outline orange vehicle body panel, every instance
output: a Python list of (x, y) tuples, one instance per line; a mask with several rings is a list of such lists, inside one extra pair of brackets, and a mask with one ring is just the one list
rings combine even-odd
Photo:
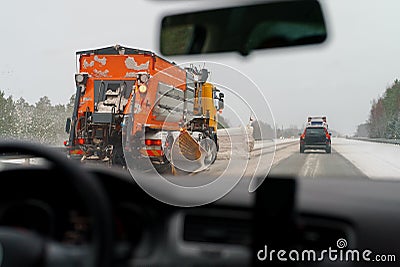
[[(86, 111), (94, 112), (95, 91), (94, 84), (94, 80), (136, 80), (138, 74), (148, 73), (151, 78), (147, 83), (147, 90), (146, 94), (139, 94), (137, 83), (133, 89), (136, 94), (135, 103), (135, 107), (139, 107), (138, 112), (134, 114), (134, 126), (131, 134), (133, 134), (144, 126), (156, 129), (179, 130), (179, 122), (168, 122), (156, 120), (152, 113), (152, 109), (155, 103), (157, 95), (157, 87), (159, 82), (181, 89), (182, 91), (186, 90), (186, 71), (172, 63), (165, 60), (153, 54), (107, 55), (81, 54), (79, 60), (79, 73), (89, 73), (89, 78), (86, 85), (86, 90), (79, 102), (78, 117), (83, 116)], [(130, 114), (132, 97), (130, 97), (127, 104), (124, 109), (123, 114)]]

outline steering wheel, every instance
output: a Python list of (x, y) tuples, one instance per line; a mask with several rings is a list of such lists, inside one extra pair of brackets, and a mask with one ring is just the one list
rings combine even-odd
[(112, 219), (111, 207), (106, 194), (100, 184), (87, 172), (83, 171), (79, 165), (65, 158), (62, 154), (51, 150), (41, 145), (18, 141), (7, 142), (0, 142), (0, 155), (4, 153), (17, 153), (44, 158), (53, 164), (56, 171), (64, 174), (83, 200), (89, 212), (93, 219), (92, 230), (92, 242), (86, 247), (69, 245), (51, 240), (47, 240), (40, 236), (32, 232), (26, 231), (21, 231), (11, 227), (4, 227), (0, 226), (0, 267), (29, 266), (52, 266), (56, 267), (67, 266), (110, 266), (113, 252)]

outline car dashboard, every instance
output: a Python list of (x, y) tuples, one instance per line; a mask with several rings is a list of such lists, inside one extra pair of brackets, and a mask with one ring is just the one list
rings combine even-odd
[[(95, 176), (105, 190), (111, 203), (114, 226), (114, 266), (263, 266), (267, 263), (256, 258), (257, 253), (266, 245), (278, 246), (275, 248), (304, 250), (309, 249), (320, 251), (329, 247), (336, 247), (337, 240), (345, 239), (349, 248), (367, 248), (377, 253), (393, 254), (399, 257), (398, 249), (400, 232), (397, 226), (400, 222), (398, 184), (386, 182), (374, 182), (346, 181), (336, 178), (316, 181), (278, 177), (270, 177), (257, 192), (257, 196), (253, 193), (244, 193), (247, 183), (243, 180), (227, 195), (218, 201), (207, 205), (189, 208), (173, 206), (163, 203), (151, 197), (138, 186), (126, 171), (97, 168), (84, 168)], [(56, 171), (39, 168), (24, 168), (3, 171), (1, 176), (5, 185), (0, 188), (0, 225), (31, 231), (52, 240), (77, 246), (88, 244), (92, 239), (91, 233), (92, 219), (75, 190)], [(281, 185), (277, 187), (274, 181), (295, 181), (295, 195), (289, 212), (284, 210), (289, 206), (281, 205), (288, 198)], [(286, 262), (284, 266), (309, 266), (309, 262)], [(336, 262), (334, 266), (358, 266), (359, 262)], [(314, 262), (312, 266), (325, 266), (333, 263), (326, 260)], [(386, 263), (386, 267), (394, 263)]]

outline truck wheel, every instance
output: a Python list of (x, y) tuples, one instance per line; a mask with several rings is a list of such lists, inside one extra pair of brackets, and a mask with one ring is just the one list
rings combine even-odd
[(163, 164), (153, 164), (154, 167), (157, 172), (161, 174), (170, 174), (172, 171), (171, 164), (166, 158), (165, 161)]
[(209, 138), (205, 138), (200, 141), (200, 145), (205, 151), (204, 164), (206, 165), (210, 165), (214, 163), (216, 159), (217, 155), (217, 147), (214, 141), (215, 140), (213, 140)]
[(126, 165), (126, 164), (122, 147), (118, 146), (116, 147), (115, 147), (112, 153), (112, 157), (111, 159), (112, 165), (116, 165), (118, 166), (125, 167)]
[(216, 133), (214, 133), (213, 135), (212, 133), (212, 138), (215, 143), (217, 151), (218, 153), (219, 149), (219, 145), (218, 138)]

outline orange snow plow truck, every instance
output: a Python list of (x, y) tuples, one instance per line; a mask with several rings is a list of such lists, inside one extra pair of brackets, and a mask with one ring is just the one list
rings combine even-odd
[[(131, 151), (130, 155), (140, 158), (149, 158), (155, 167), (170, 165), (168, 158), (173, 142), (180, 136), (190, 134), (192, 139), (187, 142), (190, 146), (196, 146), (204, 139), (212, 140), (218, 149), (218, 139), (217, 135), (218, 113), (223, 109), (224, 101), (224, 94), (211, 84), (206, 82), (209, 72), (205, 69), (198, 69), (194, 67), (183, 68), (156, 55), (152, 52), (117, 45), (92, 50), (76, 52), (78, 70), (75, 75), (76, 91), (74, 107), (72, 117), (67, 119), (66, 128), (69, 138), (65, 143), (70, 158), (79, 158), (81, 161), (96, 160), (118, 165), (126, 165), (123, 150)], [(213, 162), (216, 157), (216, 152), (206, 159)]]

